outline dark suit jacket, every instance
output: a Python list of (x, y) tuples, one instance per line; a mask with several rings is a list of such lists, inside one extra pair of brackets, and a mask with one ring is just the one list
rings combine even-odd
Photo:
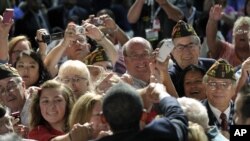
[[(206, 107), (209, 119), (209, 125), (211, 126), (215, 126), (213, 125), (217, 126), (218, 129), (222, 128), (221, 127), (220, 123), (219, 125), (215, 123), (219, 123), (218, 122), (215, 116), (210, 107), (207, 99), (205, 100), (204, 101), (203, 99), (202, 104)], [(233, 103), (231, 103), (230, 116), (232, 119), (234, 112), (234, 108), (231, 108), (234, 106)], [(234, 124), (233, 121), (233, 120), (229, 121), (228, 122), (228, 128), (229, 126)]]
[(118, 133), (113, 134), (115, 135), (105, 137), (100, 139), (99, 141), (182, 141), (187, 140), (187, 132), (188, 121), (177, 101), (175, 98), (171, 97), (167, 97), (162, 100), (161, 101), (159, 105), (160, 110), (163, 114), (163, 117), (156, 119), (155, 119), (150, 123), (142, 130), (138, 131), (139, 130), (131, 131), (126, 131)]

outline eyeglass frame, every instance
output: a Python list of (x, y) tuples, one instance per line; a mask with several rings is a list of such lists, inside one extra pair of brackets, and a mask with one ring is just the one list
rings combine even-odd
[(138, 60), (139, 59), (150, 59), (153, 55), (150, 50), (143, 50), (145, 51), (141, 54), (136, 54), (128, 55), (127, 51), (125, 55), (124, 53), (124, 57), (128, 57), (129, 58)]
[(235, 29), (235, 34), (239, 35), (244, 34), (248, 34), (249, 32), (249, 30), (247, 30), (237, 29), (236, 31)]
[(185, 48), (186, 49), (193, 50), (199, 47), (197, 43), (191, 42), (191, 43), (184, 45), (175, 45), (174, 50), (175, 50), (179, 52), (183, 52)]
[[(207, 86), (211, 89), (210, 90), (222, 89), (220, 90), (228, 90), (231, 86), (232, 88), (233, 82), (232, 81), (228, 82), (224, 81), (210, 81), (206, 82)], [(213, 86), (212, 83), (216, 84)], [(218, 84), (219, 83), (221, 84)]]
[[(14, 81), (9, 81), (5, 87), (2, 87), (2, 90), (0, 85), (0, 94), (1, 96), (5, 96), (7, 91), (7, 94), (12, 91), (14, 91), (17, 87), (18, 89), (18, 85), (19, 86), (21, 81), (13, 80)], [(11, 88), (6, 88), (9, 87)], [(12, 86), (9, 86), (10, 85)]]
[[(77, 83), (78, 83), (82, 80), (88, 80), (88, 79), (84, 77), (74, 76), (76, 77), (64, 78), (57, 77), (57, 81), (58, 80), (61, 82), (65, 84), (69, 84), (70, 82)], [(68, 82), (65, 82), (65, 80), (68, 80)], [(77, 81), (77, 79), (78, 79), (78, 80)]]

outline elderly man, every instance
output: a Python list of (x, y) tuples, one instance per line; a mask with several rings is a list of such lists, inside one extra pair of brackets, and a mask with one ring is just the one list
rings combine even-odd
[(151, 55), (153, 51), (151, 44), (145, 39), (141, 37), (135, 37), (131, 39), (123, 46), (123, 50), (124, 60), (127, 70), (127, 73), (131, 75), (133, 79), (133, 86), (137, 88), (141, 88), (146, 87), (149, 83), (150, 75), (150, 71), (149, 64), (151, 61)]
[(22, 134), (23, 135), (27, 132), (23, 132), (23, 128), (24, 126), (22, 125), (28, 126), (28, 116), (29, 112), (28, 110), (30, 102), (30, 100), (27, 100), (25, 85), (24, 81), (22, 79), (15, 68), (9, 66), (4, 64), (0, 64), (0, 99), (3, 105), (3, 106), (7, 107), (7, 108), (10, 113), (19, 112), (20, 112), (20, 118), (22, 126), (18, 126), (21, 128), (18, 128), (16, 132), (20, 131), (18, 130), (22, 131), (21, 135)]
[[(80, 34), (76, 32), (76, 28), (80, 28), (77, 24), (69, 23), (65, 31), (63, 41), (50, 51), (46, 57), (44, 61), (45, 64), (52, 75), (53, 76), (54, 76), (58, 73), (59, 65), (58, 63), (61, 58), (65, 55), (65, 57), (66, 55), (68, 60), (79, 60), (85, 62), (86, 57), (91, 53), (91, 45), (88, 41), (88, 37), (96, 41), (98, 45), (102, 46), (112, 63), (112, 66), (116, 62), (118, 58), (118, 54), (113, 44), (104, 34), (99, 28), (92, 24), (86, 22), (81, 26), (85, 31), (86, 32)], [(108, 17), (107, 20), (111, 20)]]
[(228, 131), (229, 129), (229, 125), (233, 125), (234, 105), (233, 101), (231, 100), (234, 95), (235, 95), (236, 85), (236, 80), (234, 72), (233, 67), (224, 60), (223, 59), (219, 59), (219, 60), (215, 62), (207, 72), (203, 79), (204, 84), (205, 83), (206, 87), (206, 91), (207, 99), (203, 101), (203, 103), (207, 109), (209, 118), (209, 125), (216, 125), (220, 130), (224, 131)]
[[(168, 61), (167, 59), (164, 63), (154, 60), (153, 55), (153, 49), (149, 41), (141, 37), (136, 37), (132, 38), (124, 44), (123, 49), (124, 62), (127, 69), (125, 76), (132, 79), (131, 85), (136, 88), (138, 89), (146, 87), (150, 82), (150, 76), (154, 75), (155, 76), (156, 76), (158, 80), (166, 86), (167, 92), (168, 92), (173, 96), (177, 97), (178, 96), (176, 91), (171, 80), (167, 70), (167, 65)], [(151, 63), (151, 68), (150, 66)]]
[(212, 59), (203, 58), (199, 58), (201, 45), (200, 40), (196, 33), (191, 25), (188, 24), (183, 21), (179, 21), (173, 29), (172, 34), (172, 40), (175, 47), (171, 53), (174, 61), (175, 62), (173, 66), (169, 69), (169, 73), (176, 89), (180, 97), (184, 95), (183, 84), (182, 79), (183, 81), (183, 70), (187, 67), (192, 64), (197, 65), (207, 71), (214, 62), (214, 60)]

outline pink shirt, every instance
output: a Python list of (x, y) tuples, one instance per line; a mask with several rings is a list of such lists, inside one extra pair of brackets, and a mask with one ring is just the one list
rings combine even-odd
[(235, 52), (235, 48), (234, 48), (233, 44), (223, 41), (220, 43), (222, 43), (222, 47), (218, 57), (217, 59), (221, 58), (225, 59), (234, 67), (239, 65), (243, 63), (242, 62), (238, 57)]

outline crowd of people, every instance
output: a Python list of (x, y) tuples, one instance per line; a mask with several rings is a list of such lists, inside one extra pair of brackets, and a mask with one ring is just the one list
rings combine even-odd
[[(249, 0), (208, 0), (196, 1), (192, 0), (180, 1), (158, 0), (61, 0), (2, 0), (0, 4), (0, 125), (0, 140), (13, 141), (23, 140), (52, 141), (85, 141), (90, 140), (111, 141), (116, 140), (139, 141), (165, 140), (192, 141), (230, 141), (230, 125), (250, 125), (249, 103), (250, 87), (250, 17)], [(158, 61), (159, 49), (165, 45), (166, 40), (171, 41), (173, 46), (171, 53), (166, 55), (165, 61)], [(11, 21), (5, 22), (5, 8), (13, 8), (14, 15)]]

